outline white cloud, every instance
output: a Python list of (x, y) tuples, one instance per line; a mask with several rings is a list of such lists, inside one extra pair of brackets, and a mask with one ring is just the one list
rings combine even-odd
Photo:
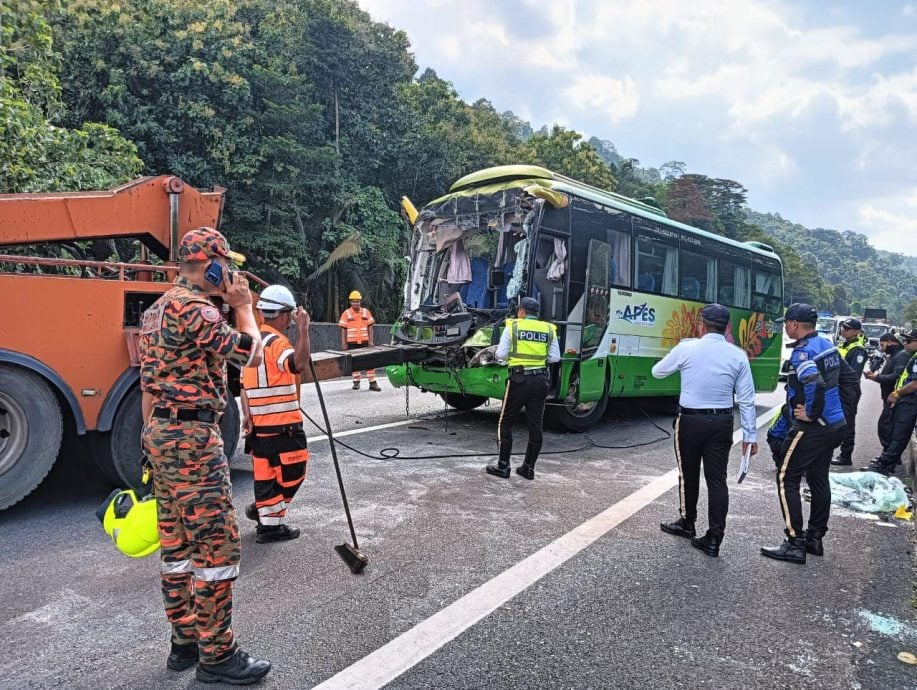
[(631, 117), (638, 111), (639, 97), (635, 83), (629, 75), (620, 80), (597, 74), (578, 75), (569, 86), (563, 89), (561, 94), (573, 109), (592, 111), (608, 117), (612, 123)]
[(913, 255), (917, 255), (917, 191), (896, 197), (892, 197), (869, 201), (859, 207), (859, 216), (866, 232), (875, 246), (882, 249)]

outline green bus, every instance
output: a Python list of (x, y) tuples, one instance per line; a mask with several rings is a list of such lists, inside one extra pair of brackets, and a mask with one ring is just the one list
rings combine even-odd
[(581, 432), (600, 420), (610, 397), (677, 396), (679, 378), (653, 379), (650, 367), (682, 339), (697, 335), (699, 309), (714, 300), (729, 307), (732, 317), (726, 337), (748, 354), (757, 390), (772, 391), (777, 385), (783, 331), (775, 320), (783, 312), (783, 275), (781, 260), (767, 244), (736, 242), (671, 220), (658, 207), (592, 187), (537, 166), (513, 165), (480, 170), (458, 180), (446, 195), (423, 206), (413, 225), (409, 273), (404, 288), (404, 311), (392, 330), (394, 342), (422, 344), (430, 348), (424, 362), (387, 366), (387, 375), (394, 387), (411, 386), (440, 394), (451, 407), (471, 410), (491, 398), (502, 399), (508, 370), (494, 358), (504, 320), (521, 297), (532, 296), (540, 301), (542, 318), (558, 325), (562, 359), (554, 366), (546, 415), (563, 428)]

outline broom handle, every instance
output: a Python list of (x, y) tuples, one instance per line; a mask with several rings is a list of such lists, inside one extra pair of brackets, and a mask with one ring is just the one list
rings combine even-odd
[(314, 365), (310, 356), (309, 363), (310, 371), (314, 382), (320, 407), (322, 412), (330, 447), (344, 508), (353, 542), (354, 549), (359, 550), (357, 539), (354, 528), (336, 451), (336, 445), (333, 436), (329, 417), (320, 386), (319, 381)]

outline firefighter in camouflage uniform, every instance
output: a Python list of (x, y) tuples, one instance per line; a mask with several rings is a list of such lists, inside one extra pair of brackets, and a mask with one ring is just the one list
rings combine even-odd
[[(231, 497), (228, 463), (218, 422), (227, 404), (226, 362), (256, 366), (261, 360), (262, 350), (247, 280), (229, 270), (229, 262), (245, 259), (229, 251), (227, 240), (213, 228), (198, 228), (185, 235), (179, 246), (180, 270), (173, 286), (143, 314), (140, 342), (144, 427), (141, 441), (152, 470), (153, 488), (157, 500), (161, 554), (161, 581), (167, 619), (172, 627), (172, 648), (166, 665), (172, 670), (182, 670), (198, 663), (197, 678), (205, 682), (254, 683), (270, 672), (270, 662), (253, 658), (239, 648), (232, 631), (232, 584), (239, 571), (240, 539)], [(209, 296), (218, 296), (235, 311), (238, 330), (231, 328)]]

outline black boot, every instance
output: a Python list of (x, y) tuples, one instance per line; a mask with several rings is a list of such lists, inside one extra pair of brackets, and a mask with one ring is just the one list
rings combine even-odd
[(693, 522), (687, 522), (684, 518), (680, 518), (674, 522), (664, 523), (660, 523), (660, 528), (665, 532), (672, 535), (688, 538), (694, 538), (696, 535), (695, 527)]
[(691, 545), (700, 550), (710, 557), (718, 557), (719, 551), (719, 547), (723, 539), (723, 535), (713, 535), (708, 531), (704, 536), (691, 538)]
[(202, 682), (209, 683), (221, 682), (236, 685), (245, 685), (254, 683), (266, 676), (271, 669), (271, 663), (266, 660), (255, 659), (241, 650), (237, 650), (232, 656), (221, 662), (214, 664), (198, 663), (196, 674), (197, 679)]
[(516, 469), (517, 474), (529, 480), (534, 480), (534, 466), (543, 444), (537, 444), (529, 442), (527, 448), (524, 463)]
[(194, 665), (198, 662), (199, 656), (198, 644), (194, 643), (179, 645), (172, 641), (171, 650), (167, 660), (167, 669), (175, 671), (182, 671)]
[(510, 459), (512, 451), (512, 440), (505, 440), (500, 442), (499, 447), (499, 457), (497, 465), (490, 465), (486, 467), (486, 473), (503, 478), (509, 478), (510, 474)]
[(830, 461), (833, 466), (852, 466), (852, 458), (848, 455), (842, 454), (835, 458)]
[(300, 529), (284, 524), (273, 526), (266, 526), (259, 524), (256, 530), (256, 543), (268, 543), (295, 539), (300, 536)]
[(808, 554), (819, 556), (823, 556), (824, 552), (822, 540), (823, 535), (818, 532), (811, 530), (807, 530), (805, 534), (805, 549)]
[(894, 466), (890, 467), (882, 462), (877, 460), (865, 467), (861, 468), (861, 471), (877, 473), (887, 477), (894, 474)]
[(787, 561), (799, 564), (806, 564), (806, 542), (804, 538), (796, 537), (788, 537), (780, 546), (774, 547), (762, 547), (760, 551), (762, 555), (776, 560)]

